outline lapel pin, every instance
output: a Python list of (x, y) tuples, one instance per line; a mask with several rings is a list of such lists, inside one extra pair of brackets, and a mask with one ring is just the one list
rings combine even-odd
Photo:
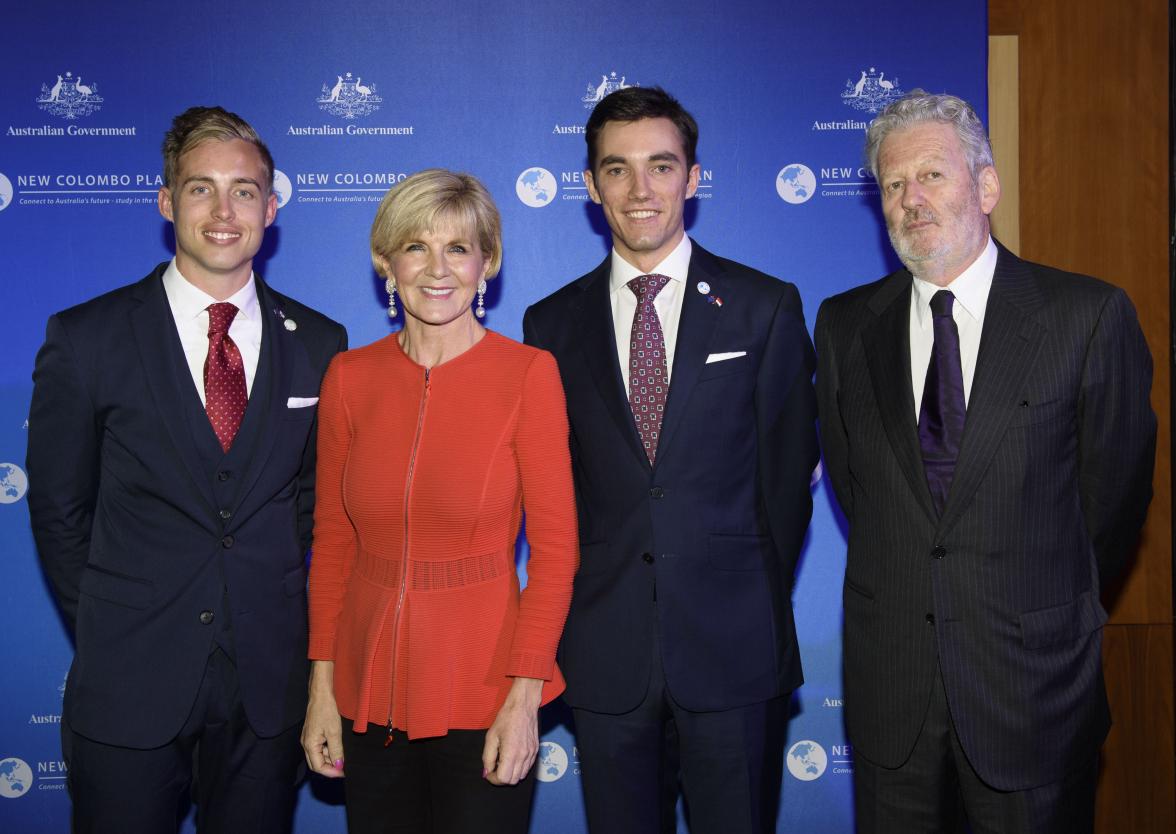
[(720, 297), (713, 295), (707, 295), (707, 302), (720, 308), (723, 304), (722, 300)]
[(283, 310), (279, 307), (273, 308), (273, 313), (280, 318), (285, 319), (285, 314)]
[(287, 331), (295, 331), (297, 328), (297, 324), (295, 320), (288, 318), (284, 318), (284, 326)]
[(704, 281), (699, 281), (696, 286), (697, 290), (700, 294), (707, 295), (710, 291), (710, 286), (708, 282)]

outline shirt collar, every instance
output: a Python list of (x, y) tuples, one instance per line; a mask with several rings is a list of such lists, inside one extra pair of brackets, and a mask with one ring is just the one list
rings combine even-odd
[[(173, 257), (164, 273), (162, 279), (165, 292), (174, 315), (178, 322), (194, 319), (206, 311), (207, 307), (218, 301), (188, 281), (180, 272)], [(255, 276), (251, 275), (250, 279), (241, 289), (225, 300), (235, 305), (238, 309), (238, 315), (252, 321), (260, 318), (260, 307), (256, 291)]]
[(680, 283), (685, 284), (688, 275), (692, 246), (689, 236), (684, 234), (681, 241), (663, 260), (647, 273), (641, 271), (627, 261), (613, 248), (611, 254), (610, 292), (615, 293), (628, 284), (632, 279), (645, 274), (660, 274)]
[(939, 289), (947, 289), (952, 292), (959, 307), (978, 323), (982, 323), (998, 257), (998, 250), (990, 235), (986, 247), (973, 263), (948, 285), (943, 287), (915, 278), (913, 280), (915, 299), (915, 316), (921, 330), (929, 330), (932, 326), (932, 318), (930, 310), (930, 299)]

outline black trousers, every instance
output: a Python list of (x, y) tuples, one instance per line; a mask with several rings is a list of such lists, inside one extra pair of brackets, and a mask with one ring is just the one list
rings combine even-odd
[(141, 750), (103, 744), (77, 734), (63, 721), (63, 752), (68, 768), (67, 784), (73, 804), (72, 827), (75, 834), (176, 834), (190, 797), (195, 801), (197, 826), (200, 834), (284, 834), (290, 831), (297, 790), (304, 771), (299, 724), (273, 738), (260, 738), (251, 730), (240, 699), (236, 666), (219, 647), (210, 655), (192, 712), (175, 740), (159, 748)]
[(899, 768), (889, 769), (871, 763), (855, 752), (854, 797), (858, 834), (952, 834), (969, 831), (973, 834), (1088, 834), (1093, 831), (1094, 805), (1098, 766), (1098, 757), (1067, 775), (1062, 781), (1023, 791), (1000, 791), (984, 783), (969, 764), (953, 724), (941, 676), (937, 673), (927, 715), (910, 759)]
[(675, 805), (680, 783), (692, 834), (758, 834), (776, 831), (788, 699), (782, 698), (717, 712), (692, 712), (676, 704), (666, 684), (656, 639), (651, 678), (644, 700), (632, 711), (618, 715), (573, 709), (588, 825), (593, 834), (671, 834), (677, 830)]
[(387, 729), (370, 724), (366, 733), (354, 733), (352, 720), (343, 719), (345, 803), (349, 834), (527, 834), (535, 782), (534, 769), (515, 786), (495, 786), (482, 777), (482, 754), (486, 730), (451, 730), (445, 736), (412, 740), (398, 730), (386, 746)]

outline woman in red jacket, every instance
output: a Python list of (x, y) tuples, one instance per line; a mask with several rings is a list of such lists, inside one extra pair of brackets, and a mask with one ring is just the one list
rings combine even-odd
[[(309, 586), (311, 683), (303, 743), (310, 768), (326, 776), (346, 776), (347, 819), (350, 832), (526, 831), (538, 744), (537, 709), (564, 689), (554, 657), (572, 594), (578, 547), (564, 398), (555, 361), (549, 354), (515, 342), (482, 327), (484, 284), (497, 273), (501, 260), (500, 219), (487, 190), (473, 177), (433, 168), (408, 178), (386, 194), (372, 226), (371, 249), (374, 266), (387, 280), (390, 316), (404, 311), (400, 332), (334, 358), (323, 381), (318, 416), (317, 506)], [(520, 593), (514, 546), (524, 509), (530, 553), (527, 588)]]

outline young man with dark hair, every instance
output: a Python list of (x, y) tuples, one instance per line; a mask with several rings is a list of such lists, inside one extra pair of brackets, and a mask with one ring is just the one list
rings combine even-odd
[(789, 693), (802, 682), (791, 603), (794, 570), (811, 512), (810, 475), (817, 462), (812, 350), (795, 286), (710, 253), (685, 235), (684, 208), (698, 186), (695, 121), (676, 101), (659, 88), (619, 89), (599, 103), (587, 125), (589, 195), (601, 206), (612, 233), (612, 252), (599, 266), (526, 311), (525, 340), (555, 354), (566, 389), (582, 554), (560, 656), (574, 713), (589, 826), (601, 834), (673, 831), (678, 782), (685, 796), (692, 831), (727, 834), (774, 831)]

